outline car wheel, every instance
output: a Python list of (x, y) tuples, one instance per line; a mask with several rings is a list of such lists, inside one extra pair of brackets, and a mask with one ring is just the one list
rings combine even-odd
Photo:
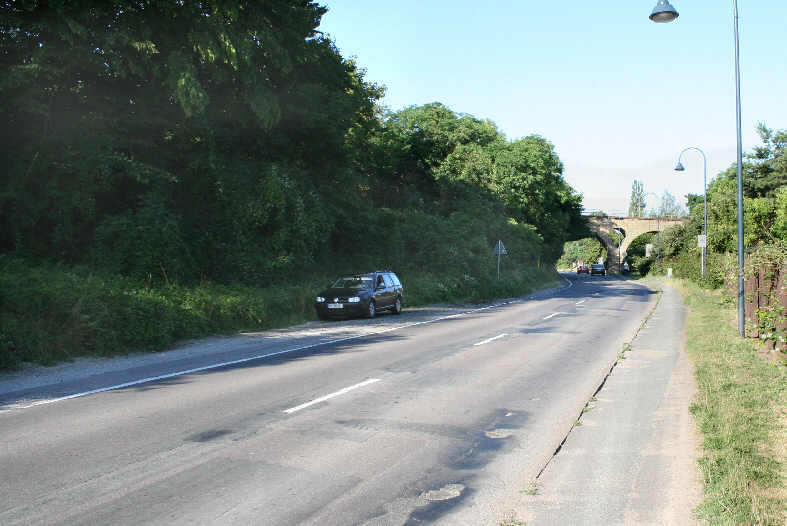
[(369, 304), (368, 305), (367, 317), (370, 318), (374, 318), (376, 314), (376, 306), (374, 300), (370, 300)]
[(402, 311), (402, 307), (401, 298), (397, 297), (395, 302), (394, 305), (393, 310), (394, 314), (401, 314)]

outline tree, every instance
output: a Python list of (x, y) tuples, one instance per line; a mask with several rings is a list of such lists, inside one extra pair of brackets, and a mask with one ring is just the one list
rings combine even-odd
[(658, 212), (658, 216), (663, 218), (680, 217), (685, 217), (687, 213), (686, 210), (671, 193), (665, 190), (661, 200), (661, 203)]
[(282, 268), (294, 261), (309, 261), (333, 226), (324, 203), (326, 194), (350, 186), (350, 149), (366, 140), (382, 90), (363, 81), (363, 71), (341, 56), (332, 42), (316, 31), (325, 8), (305, 0), (182, 2), (151, 0), (140, 2), (87, 0), (80, 2), (32, 0), (0, 3), (0, 86), (4, 177), (0, 183), (0, 249), (76, 263), (116, 252), (109, 246), (96, 252), (91, 249), (114, 238), (109, 232), (160, 217), (170, 233), (185, 243), (185, 250), (167, 250), (165, 239), (146, 224), (135, 233), (161, 245), (160, 258), (171, 260), (184, 253), (183, 261), (161, 262), (168, 267), (187, 268), (186, 261), (197, 261), (201, 268), (189, 278), (224, 276), (251, 280), (259, 278), (259, 266)]
[(642, 217), (644, 213), (645, 203), (644, 183), (638, 180), (633, 180), (630, 201), (628, 212), (628, 217)]
[(544, 240), (548, 258), (556, 260), (562, 252), (564, 241), (587, 235), (587, 227), (585, 219), (581, 215), (581, 197), (566, 182), (562, 175), (563, 165), (550, 142), (537, 135), (532, 135), (523, 139), (499, 145), (495, 155), (495, 170), (492, 180), (492, 189), (502, 198), (511, 217), (518, 221), (534, 225)]
[(749, 197), (773, 197), (779, 188), (787, 185), (787, 158), (784, 153), (787, 148), (787, 130), (780, 130), (775, 132), (761, 123), (756, 127), (763, 144), (754, 148), (754, 152), (745, 156), (749, 162), (745, 164), (746, 174), (744, 180), (744, 186), (745, 194)]

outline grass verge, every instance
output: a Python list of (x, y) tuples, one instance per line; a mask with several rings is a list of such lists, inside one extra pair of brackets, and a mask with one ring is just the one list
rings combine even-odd
[[(151, 287), (131, 278), (98, 275), (85, 268), (40, 263), (0, 256), (0, 370), (17, 368), (25, 362), (50, 365), (82, 356), (116, 356), (138, 351), (164, 350), (181, 340), (287, 326), (316, 319), (312, 301), (317, 293), (336, 277), (317, 276), (308, 283), (282, 284), (265, 288), (240, 285), (222, 285), (207, 283), (191, 286), (172, 285)], [(555, 274), (527, 266), (520, 273), (511, 268), (508, 280), (481, 279), (463, 275), (456, 276), (446, 272), (439, 275), (410, 272), (400, 273), (405, 286), (405, 304), (411, 306), (444, 302), (483, 302), (495, 298), (523, 295), (556, 281)]]
[(698, 384), (698, 396), (691, 408), (702, 434), (704, 451), (699, 463), (705, 486), (705, 498), (696, 510), (698, 516), (712, 524), (749, 524), (766, 525), (787, 524), (787, 493), (784, 488), (787, 474), (787, 367), (762, 360), (758, 355), (755, 342), (744, 340), (737, 335), (735, 307), (720, 293), (702, 289), (692, 282), (676, 280), (672, 283), (681, 291), (690, 310), (687, 326), (687, 351), (695, 365)]

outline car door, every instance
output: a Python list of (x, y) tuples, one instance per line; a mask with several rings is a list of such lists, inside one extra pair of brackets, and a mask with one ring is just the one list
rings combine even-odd
[(396, 296), (396, 288), (393, 280), (390, 274), (385, 273), (383, 277), (386, 285), (386, 290), (385, 294), (386, 298), (386, 303), (387, 307), (392, 307), (394, 303)]
[(387, 286), (383, 274), (377, 274), (375, 278), (375, 282), (374, 297), (377, 309), (379, 310), (387, 308), (389, 305), (389, 299), (387, 293)]

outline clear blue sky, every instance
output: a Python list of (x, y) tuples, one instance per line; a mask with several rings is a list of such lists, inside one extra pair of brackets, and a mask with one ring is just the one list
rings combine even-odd
[[(345, 57), (354, 57), (367, 72), (365, 79), (388, 87), (383, 104), (393, 110), (438, 101), (458, 112), (493, 121), (510, 140), (537, 133), (552, 142), (565, 166), (565, 179), (583, 195), (586, 208), (626, 212), (633, 179), (643, 180), (646, 192), (670, 192), (683, 202), (685, 193), (702, 193), (702, 159), (696, 151), (684, 154), (685, 173), (672, 170), (683, 147), (699, 146), (708, 155), (708, 181), (735, 161), (734, 41), (732, 0), (673, 0), (680, 17), (670, 24), (656, 24), (647, 19), (657, 0), (630, 0), (542, 2), (531, 0), (399, 0), (392, 2), (350, 0), (321, 0), (329, 9), (319, 29), (332, 37)], [(740, 0), (740, 25), (743, 146), (745, 151), (760, 143), (754, 126), (760, 121), (775, 129), (787, 129), (787, 0)], [(649, 207), (658, 203), (650, 196)]]

